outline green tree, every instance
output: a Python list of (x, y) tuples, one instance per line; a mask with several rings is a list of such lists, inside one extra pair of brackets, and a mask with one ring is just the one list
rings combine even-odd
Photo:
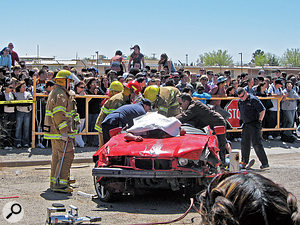
[(269, 64), (271, 66), (279, 66), (279, 57), (274, 54), (270, 53), (266, 53), (265, 55), (266, 55), (267, 64)]
[(264, 52), (265, 51), (260, 50), (262, 49), (258, 49), (252, 54), (252, 58), (251, 62), (258, 66), (262, 66), (263, 67), (267, 62), (267, 58)]
[(294, 67), (299, 67), (300, 65), (300, 49), (298, 48), (290, 48), (292, 49), (287, 49), (284, 53), (282, 57), (282, 61), (281, 59), (282, 64), (287, 65), (289, 64), (293, 66)]
[(254, 63), (255, 63), (255, 58), (258, 56), (264, 55), (264, 51), (260, 50), (262, 49), (257, 49), (253, 54), (252, 52), (252, 57), (251, 62)]
[(228, 50), (217, 50), (219, 51), (214, 51), (206, 53), (205, 53), (202, 55), (200, 55), (200, 60), (198, 61), (202, 61), (206, 66), (212, 66), (217, 65), (221, 67), (221, 66), (225, 66), (233, 64), (232, 56), (229, 55), (227, 51)]

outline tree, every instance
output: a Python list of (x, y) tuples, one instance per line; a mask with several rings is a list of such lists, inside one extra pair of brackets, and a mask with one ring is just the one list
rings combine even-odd
[(214, 51), (206, 53), (205, 53), (202, 55), (200, 55), (200, 61), (205, 62), (203, 63), (207, 66), (212, 66), (217, 65), (221, 67), (221, 66), (225, 66), (233, 64), (232, 56), (229, 55), (227, 51), (228, 50), (221, 51), (223, 50), (217, 50), (219, 51)]
[(266, 60), (268, 65), (269, 64), (271, 66), (279, 66), (279, 57), (274, 54), (268, 53), (264, 54), (266, 55)]
[(300, 49), (298, 48), (290, 48), (292, 49), (287, 49), (284, 53), (282, 57), (282, 61), (281, 59), (282, 64), (286, 65), (290, 65), (289, 64), (293, 66), (294, 67), (300, 67)]
[(252, 57), (251, 62), (254, 63), (255, 63), (255, 58), (259, 56), (264, 55), (264, 51), (260, 50), (262, 49), (257, 49), (252, 55)]
[(260, 50), (262, 49), (258, 49), (252, 54), (252, 58), (251, 62), (258, 66), (262, 66), (263, 67), (267, 62), (267, 58), (264, 52), (265, 51)]

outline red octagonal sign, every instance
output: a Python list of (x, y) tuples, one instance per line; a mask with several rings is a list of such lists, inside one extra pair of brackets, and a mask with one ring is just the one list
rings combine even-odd
[(238, 99), (233, 99), (232, 101), (228, 103), (225, 107), (225, 109), (229, 114), (230, 112), (230, 116), (227, 121), (229, 121), (228, 122), (232, 128), (240, 128), (239, 122), (240, 118), (240, 113), (238, 107)]

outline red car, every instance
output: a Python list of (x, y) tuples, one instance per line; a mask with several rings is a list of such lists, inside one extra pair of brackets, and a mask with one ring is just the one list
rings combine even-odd
[[(114, 200), (123, 194), (133, 194), (137, 190), (170, 189), (174, 191), (185, 191), (189, 194), (194, 194), (202, 190), (217, 173), (220, 162), (218, 154), (219, 149), (216, 136), (209, 127), (200, 130), (189, 126), (181, 126), (186, 131), (186, 135), (175, 137), (159, 138), (144, 138), (142, 142), (126, 141), (124, 138), (125, 133), (119, 133), (114, 136), (92, 156), (95, 163), (95, 167), (92, 172), (96, 191), (101, 201), (108, 202)], [(225, 127), (215, 127), (214, 131), (218, 134), (225, 132)]]

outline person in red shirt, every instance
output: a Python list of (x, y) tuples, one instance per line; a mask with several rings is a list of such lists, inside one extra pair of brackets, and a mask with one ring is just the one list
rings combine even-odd
[(9, 50), (10, 48), (12, 62), (12, 66), (15, 66), (15, 62), (16, 60), (19, 64), (19, 58), (18, 54), (14, 51), (13, 50), (14, 46), (13, 43), (9, 43), (8, 46)]

